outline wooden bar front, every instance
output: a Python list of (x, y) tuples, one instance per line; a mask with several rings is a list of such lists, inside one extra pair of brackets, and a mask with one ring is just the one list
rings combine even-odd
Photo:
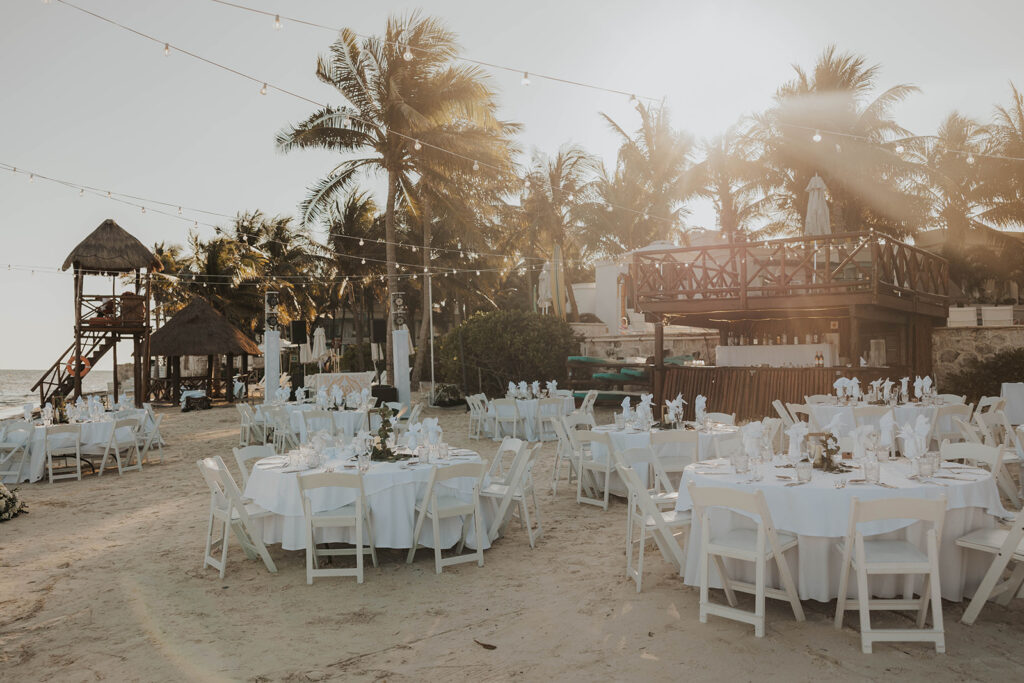
[(681, 393), (686, 401), (685, 419), (694, 420), (693, 403), (698, 393), (707, 397), (707, 411), (736, 413), (738, 420), (756, 420), (765, 417), (778, 417), (771, 403), (777, 398), (786, 403), (804, 403), (804, 397), (816, 394), (830, 394), (834, 392), (833, 384), (837, 377), (858, 378), (864, 390), (872, 380), (888, 378), (894, 381), (908, 375), (907, 368), (896, 367), (874, 368), (851, 368), (841, 367), (819, 368), (717, 367), (675, 367), (666, 369), (663, 393), (656, 401), (659, 406)]

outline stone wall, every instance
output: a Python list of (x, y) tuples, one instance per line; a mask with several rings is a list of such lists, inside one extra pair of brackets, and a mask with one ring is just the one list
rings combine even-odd
[(983, 327), (937, 328), (933, 330), (932, 339), (933, 372), (940, 390), (945, 386), (945, 379), (951, 373), (963, 369), (970, 360), (986, 358), (1001, 351), (1024, 347), (1024, 325), (1008, 327)]

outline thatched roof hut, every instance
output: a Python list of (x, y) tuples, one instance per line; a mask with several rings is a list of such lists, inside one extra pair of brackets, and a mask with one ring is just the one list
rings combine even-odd
[(183, 309), (176, 314), (162, 327), (151, 335), (150, 346), (152, 355), (172, 357), (181, 356), (243, 355), (262, 355), (256, 343), (231, 324), (204, 299), (196, 297)]
[(64, 262), (62, 270), (66, 270), (72, 266), (98, 274), (118, 274), (146, 268), (153, 270), (161, 269), (159, 262), (150, 250), (137, 239), (122, 228), (113, 219), (107, 219), (75, 247)]

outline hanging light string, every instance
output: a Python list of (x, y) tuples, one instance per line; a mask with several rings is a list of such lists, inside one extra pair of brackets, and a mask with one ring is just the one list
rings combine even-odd
[[(626, 91), (561, 77), (534, 72), (518, 67), (514, 67), (456, 55), (455, 60), (467, 63), (516, 74), (522, 74), (521, 85), (529, 86), (532, 78), (629, 97), (631, 101), (640, 100), (659, 102), (658, 98), (637, 95)], [(212, 2), (228, 7), (274, 18), (274, 28), (279, 29), (282, 21), (324, 30), (336, 34), (340, 32), (342, 28), (327, 25), (270, 11), (263, 10), (224, 0), (211, 0)], [(370, 36), (352, 31), (353, 35), (364, 39), (373, 37), (384, 43), (404, 50), (403, 57), (408, 60), (415, 57), (415, 53), (426, 51), (422, 48), (398, 41), (387, 41), (375, 36)]]
[[(814, 133), (809, 137), (813, 143), (821, 143), (823, 135), (833, 137), (847, 139), (865, 143), (902, 154), (906, 151), (906, 145), (913, 140), (939, 140), (938, 136), (930, 135), (911, 136), (907, 138), (897, 139), (881, 143), (867, 136), (784, 122), (778, 122), (780, 126)], [(1024, 157), (1016, 157), (976, 151), (951, 148), (936, 144), (936, 149), (943, 153), (962, 156), (972, 165), (975, 158), (988, 158), (1009, 161), (1024, 162)]]
[[(265, 95), (269, 88), (321, 108), (331, 108), (328, 104), (311, 99), (286, 88), (274, 84), (179, 47), (92, 11), (78, 6), (67, 0), (55, 0), (62, 4), (160, 45), (165, 53), (174, 50), (207, 64), (261, 85), (260, 93)], [(415, 145), (425, 146), (453, 157), (472, 163), (473, 170), (478, 171), (482, 166), (497, 171), (504, 171), (501, 167), (485, 162), (481, 162), (471, 157), (418, 139), (392, 129), (390, 133)], [(674, 219), (651, 215), (645, 210), (604, 202), (608, 210), (615, 209), (644, 219), (662, 222), (671, 226), (677, 224)], [(368, 126), (374, 126), (373, 122), (354, 114), (349, 108), (345, 107), (340, 114), (344, 117), (358, 121)]]

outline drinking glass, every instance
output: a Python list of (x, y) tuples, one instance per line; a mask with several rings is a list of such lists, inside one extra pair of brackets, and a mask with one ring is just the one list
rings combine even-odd
[(625, 427), (625, 418), (620, 414), (616, 414), (614, 418), (615, 420), (615, 425), (616, 429), (621, 430)]
[(876, 459), (869, 459), (864, 462), (864, 474), (866, 482), (873, 484), (878, 484), (880, 481), (880, 462)]
[(922, 456), (915, 459), (915, 466), (919, 475), (924, 478), (928, 478), (934, 475), (933, 461), (928, 456)]
[(798, 481), (801, 482), (810, 482), (812, 474), (812, 462), (804, 460), (797, 463), (795, 467)]
[(732, 461), (733, 466), (737, 474), (744, 474), (750, 472), (750, 460), (748, 455), (744, 451), (740, 451), (733, 454)]

